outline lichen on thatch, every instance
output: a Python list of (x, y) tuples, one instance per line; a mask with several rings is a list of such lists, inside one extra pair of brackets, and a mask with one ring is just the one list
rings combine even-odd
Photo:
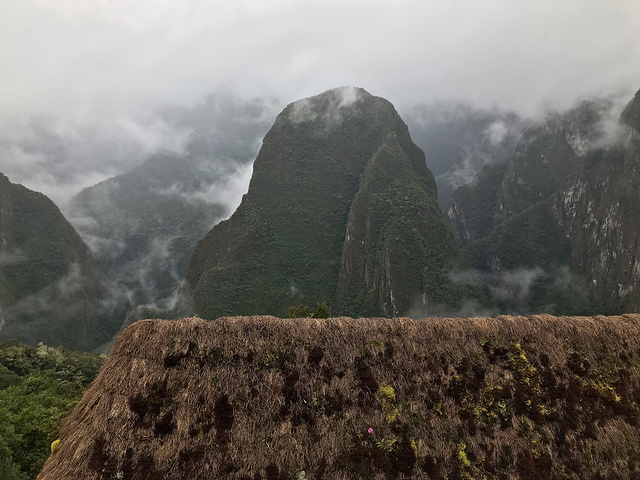
[(459, 319), (280, 319), (272, 317), (231, 317), (208, 322), (195, 318), (174, 321), (142, 320), (127, 328), (118, 339), (100, 373), (60, 429), (60, 447), (46, 463), (38, 479), (126, 479), (133, 480), (226, 478), (248, 480), (294, 479), (303, 471), (306, 479), (445, 478), (512, 478), (535, 479), (636, 478), (640, 473), (640, 314), (611, 317), (556, 317), (544, 316)]

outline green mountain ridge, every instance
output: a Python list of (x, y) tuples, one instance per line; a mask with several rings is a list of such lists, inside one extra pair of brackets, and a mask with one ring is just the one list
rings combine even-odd
[(6, 176), (0, 175), (0, 342), (16, 338), (32, 345), (41, 341), (51, 344), (88, 350), (107, 340), (119, 327), (113, 322), (117, 317), (111, 309), (109, 289), (90, 251), (77, 233), (53, 203), (44, 195), (10, 182)]
[(193, 296), (195, 312), (205, 318), (234, 314), (266, 313), (286, 316), (289, 305), (327, 301), (337, 313), (358, 316), (367, 314), (392, 315), (407, 311), (423, 299), (458, 307), (468, 296), (465, 291), (445, 292), (447, 286), (429, 290), (435, 274), (442, 278), (462, 261), (438, 205), (435, 181), (425, 162), (424, 154), (412, 141), (407, 127), (389, 102), (354, 87), (344, 87), (292, 103), (283, 110), (266, 136), (255, 163), (248, 192), (232, 217), (213, 228), (198, 244), (189, 264), (186, 275), (188, 293)]
[(206, 199), (204, 194), (203, 175), (198, 176), (198, 166), (194, 160), (171, 154), (160, 154), (154, 156), (138, 167), (127, 173), (114, 177), (82, 191), (72, 200), (72, 216), (83, 235), (92, 245), (105, 273), (132, 293), (132, 299), (135, 304), (142, 304), (169, 297), (179, 284), (181, 274), (186, 268), (189, 256), (197, 240), (228, 212), (222, 204), (213, 204)]

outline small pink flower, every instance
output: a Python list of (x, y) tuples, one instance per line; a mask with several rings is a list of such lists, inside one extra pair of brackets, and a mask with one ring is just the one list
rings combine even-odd
[(373, 434), (374, 432), (373, 428), (369, 427), (367, 431), (368, 431), (369, 434)]

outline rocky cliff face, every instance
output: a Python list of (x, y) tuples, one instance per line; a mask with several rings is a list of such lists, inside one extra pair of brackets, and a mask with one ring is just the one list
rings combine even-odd
[(494, 223), (498, 223), (518, 214), (534, 204), (547, 199), (556, 190), (563, 179), (581, 165), (584, 157), (598, 137), (598, 124), (605, 107), (593, 102), (584, 102), (575, 108), (563, 114), (552, 114), (543, 124), (529, 128), (522, 136), (510, 160), (501, 186), (496, 213), (498, 217)]
[(42, 341), (52, 345), (60, 345), (77, 349), (89, 349), (108, 339), (119, 328), (114, 323), (115, 318), (109, 304), (109, 291), (87, 247), (73, 228), (66, 220), (55, 205), (45, 196), (17, 184), (12, 184), (4, 175), (0, 175), (0, 341), (6, 341), (14, 338), (32, 344)]
[[(633, 311), (638, 309), (638, 243), (634, 233), (640, 225), (640, 198), (634, 185), (638, 185), (639, 157), (637, 119), (637, 96), (622, 113), (623, 125), (617, 139), (604, 138), (604, 120), (608, 106), (587, 101), (567, 113), (551, 115), (545, 122), (526, 130), (507, 165), (491, 167), (480, 174), (473, 183), (459, 189), (454, 194), (447, 211), (459, 244), (465, 248), (465, 255), (474, 268), (500, 275), (512, 269), (540, 269), (532, 284), (532, 297), (527, 309), (571, 314), (582, 304), (580, 313)], [(562, 300), (556, 296), (563, 289), (569, 289)], [(558, 272), (570, 276), (561, 280)]]
[(637, 235), (640, 228), (640, 109), (640, 90), (622, 114), (623, 129), (621, 142), (603, 149), (597, 150), (588, 155), (580, 170), (567, 179), (554, 195), (552, 204), (556, 219), (571, 246), (571, 266), (591, 281), (590, 287), (606, 308), (613, 311), (640, 311), (640, 240)]
[[(410, 309), (415, 302), (452, 304), (461, 303), (466, 295), (463, 288), (448, 288), (445, 273), (462, 261), (437, 204), (435, 182), (425, 163), (424, 154), (411, 140), (406, 126), (390, 103), (363, 90), (349, 87), (334, 90), (290, 104), (278, 117), (266, 137), (256, 161), (248, 193), (232, 217), (216, 226), (199, 242), (188, 267), (186, 278), (198, 314), (208, 318), (231, 314), (268, 313), (285, 316), (290, 305), (326, 301), (336, 310), (348, 315), (393, 315)], [(436, 277), (446, 282), (435, 286)]]
[(489, 165), (470, 183), (456, 190), (447, 209), (447, 214), (456, 233), (460, 245), (485, 237), (496, 226), (521, 213), (531, 206), (548, 199), (556, 190), (567, 175), (577, 169), (600, 134), (599, 124), (604, 108), (601, 104), (590, 102), (584, 102), (575, 108), (563, 114), (552, 114), (543, 123), (531, 126), (522, 135), (512, 154), (504, 166), (498, 163)]

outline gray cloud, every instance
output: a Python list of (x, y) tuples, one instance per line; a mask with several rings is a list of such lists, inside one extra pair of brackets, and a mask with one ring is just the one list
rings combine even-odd
[(540, 267), (530, 269), (522, 268), (501, 272), (497, 279), (497, 284), (490, 287), (493, 294), (497, 301), (515, 303), (518, 307), (522, 308), (529, 296), (530, 289), (536, 281), (544, 275), (544, 272)]
[(0, 10), (4, 21), (0, 46), (5, 74), (0, 81), (4, 112), (55, 113), (83, 117), (89, 108), (105, 113), (146, 110), (166, 101), (189, 105), (213, 90), (253, 95), (274, 95), (289, 101), (345, 84), (362, 86), (399, 104), (452, 98), (529, 111), (544, 103), (566, 107), (581, 97), (637, 88), (640, 71), (640, 4), (632, 1), (602, 2), (591, 0), (512, 2), (507, 0), (366, 2), (358, 1), (234, 1), (120, 0), (93, 2), (78, 0), (6, 0)]
[(46, 194), (62, 208), (70, 197), (86, 186), (92, 185), (134, 167), (156, 151), (180, 151), (189, 135), (190, 130), (171, 125), (157, 116), (145, 118), (94, 118), (84, 124), (60, 117), (30, 117), (16, 124), (5, 123), (0, 130), (0, 158), (4, 159), (0, 169), (10, 180)]
[[(71, 193), (132, 168), (153, 153), (163, 150), (179, 151), (190, 129), (156, 113), (169, 106), (193, 107), (210, 93), (282, 99), (280, 106), (340, 85), (360, 85), (374, 94), (384, 96), (405, 111), (412, 105), (448, 100), (468, 102), (482, 108), (498, 104), (522, 116), (569, 107), (579, 99), (617, 92), (627, 99), (640, 78), (640, 4), (631, 1), (605, 2), (578, 0), (512, 2), (507, 0), (364, 2), (359, 0), (335, 1), (289, 1), (118, 0), (89, 2), (80, 0), (4, 0), (0, 6), (0, 62), (3, 74), (0, 78), (0, 168), (12, 180), (43, 192), (63, 207)], [(453, 186), (466, 181), (478, 162), (477, 158), (465, 168), (464, 164), (448, 182)], [(502, 132), (499, 122), (486, 131), (488, 141), (499, 143)]]
[(317, 120), (319, 115), (322, 117), (319, 119), (332, 128), (339, 126), (344, 117), (344, 110), (350, 107), (360, 98), (361, 92), (358, 88), (351, 86), (342, 86), (332, 90), (332, 95), (328, 100), (328, 104), (320, 107), (314, 99), (309, 97), (298, 100), (291, 104), (290, 120), (296, 123), (311, 122)]
[(175, 183), (168, 187), (156, 190), (155, 194), (171, 197), (176, 197), (198, 206), (206, 204), (223, 206), (230, 216), (240, 204), (243, 195), (247, 192), (253, 169), (253, 164), (235, 163), (228, 160), (213, 159), (213, 160), (202, 160), (196, 164), (196, 169), (208, 179), (211, 179), (211, 183), (203, 183), (200, 188), (192, 189), (187, 189), (180, 183)]

